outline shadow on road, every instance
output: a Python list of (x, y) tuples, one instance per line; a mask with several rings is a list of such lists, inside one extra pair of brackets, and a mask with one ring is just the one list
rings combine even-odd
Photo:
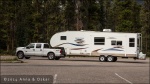
[(50, 61), (54, 61), (52, 62), (58, 61), (56, 62), (61, 61), (59, 62), (64, 61), (65, 61), (72, 62), (70, 61), (75, 62), (95, 62), (99, 63), (97, 62), (102, 63), (115, 63), (113, 64), (118, 63), (124, 63), (137, 64), (149, 64), (149, 61), (142, 61), (138, 60), (128, 61), (130, 60), (122, 61), (119, 60), (115, 62), (101, 62), (98, 60), (82, 59), (66, 59), (54, 60), (50, 60), (44, 57), (42, 58), (36, 58), (28, 59), (24, 59), (24, 61), (27, 60), (34, 60), (32, 61), (36, 60), (40, 60), (43, 61), (41, 60), (45, 61), (43, 60), (47, 61), (45, 60)]
[(117, 61), (117, 63), (135, 63), (144, 64), (148, 64), (150, 62), (145, 62), (133, 61)]
[(137, 61), (132, 60), (134, 61), (122, 61), (110, 62), (101, 62), (98, 60), (75, 60), (63, 59), (59, 60), (62, 61), (73, 61), (78, 62), (82, 61), (89, 62), (93, 62), (106, 63), (137, 63), (142, 64), (146, 64), (150, 63), (146, 61), (146, 62), (141, 61), (143, 62)]

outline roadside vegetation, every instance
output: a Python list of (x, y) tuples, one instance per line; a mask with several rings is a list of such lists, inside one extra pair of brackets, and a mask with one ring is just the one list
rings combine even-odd
[(1, 56), (0, 62), (1, 61), (18, 61), (18, 58), (14, 56), (9, 57), (11, 56)]
[(1, 54), (0, 58), (0, 62), (3, 63), (3, 62), (8, 63), (23, 63), (23, 61), (19, 60), (16, 56), (4, 55), (2, 56)]
[(112, 29), (112, 31), (117, 32), (125, 32), (138, 33), (142, 33), (143, 39), (143, 46), (142, 44), (143, 49), (143, 53), (146, 53), (148, 57), (149, 55), (150, 57), (150, 44), (149, 46), (150, 38), (150, 0), (0, 0), (0, 34), (0, 54), (3, 54), (14, 55), (16, 47), (21, 46), (25, 46), (30, 43), (33, 42), (48, 42), (48, 44), (51, 37), (51, 36), (57, 32), (72, 30), (78, 31), (83, 30), (101, 31), (105, 28), (108, 29)]

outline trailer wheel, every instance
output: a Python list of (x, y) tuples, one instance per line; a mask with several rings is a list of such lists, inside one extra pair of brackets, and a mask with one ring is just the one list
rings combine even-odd
[(24, 57), (24, 53), (21, 51), (20, 50), (17, 54), (18, 59), (23, 59)]
[(107, 61), (110, 62), (114, 62), (115, 57), (111, 56), (107, 56)]
[(54, 53), (48, 53), (48, 55), (47, 55), (49, 60), (54, 60), (55, 58), (55, 57)]
[(116, 62), (117, 61), (117, 57), (114, 57), (114, 62)]
[(30, 57), (26, 57), (25, 55), (25, 59), (30, 59)]
[(102, 55), (102, 56), (99, 57), (99, 61), (104, 62), (106, 61), (106, 57)]
[(59, 60), (61, 58), (59, 57), (55, 57), (55, 60)]

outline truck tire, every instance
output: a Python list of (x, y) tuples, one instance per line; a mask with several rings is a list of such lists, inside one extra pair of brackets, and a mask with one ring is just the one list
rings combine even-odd
[(106, 61), (106, 57), (102, 55), (102, 56), (99, 57), (99, 61), (104, 62)]
[(114, 56), (107, 56), (107, 61), (110, 62), (114, 62), (115, 58)]
[(59, 60), (61, 58), (59, 57), (55, 57), (55, 60)]
[(55, 58), (55, 54), (51, 52), (52, 53), (48, 53), (48, 55), (47, 55), (49, 60), (54, 60)]
[(20, 50), (17, 54), (18, 59), (23, 59), (24, 57), (24, 53), (21, 51)]
[(25, 59), (30, 59), (30, 57), (26, 57), (25, 55)]

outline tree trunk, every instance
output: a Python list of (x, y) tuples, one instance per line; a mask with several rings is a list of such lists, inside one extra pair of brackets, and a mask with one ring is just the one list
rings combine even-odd
[(76, 25), (76, 29), (77, 31), (82, 30), (83, 24), (81, 19), (80, 8), (81, 4), (80, 0), (76, 0), (76, 9), (75, 10), (77, 15), (76, 16), (76, 22), (77, 20)]

